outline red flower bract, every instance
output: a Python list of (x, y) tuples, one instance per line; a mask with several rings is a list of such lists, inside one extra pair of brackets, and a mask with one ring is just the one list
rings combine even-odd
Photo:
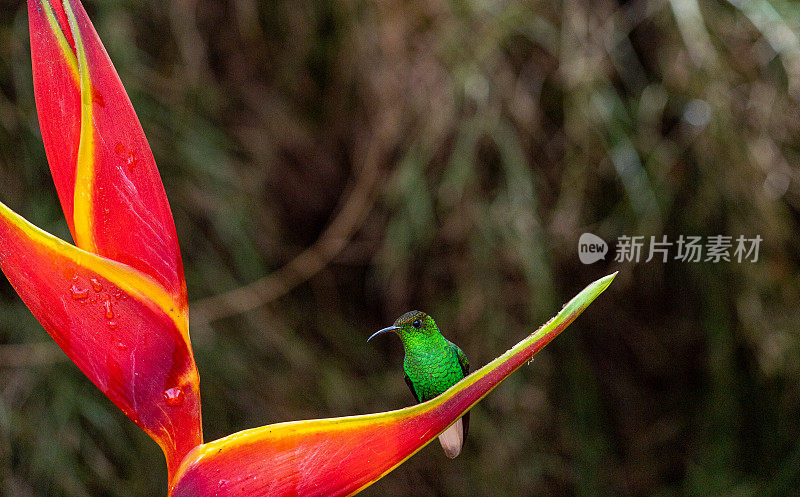
[(172, 497), (207, 497), (224, 495), (240, 497), (273, 496), (334, 496), (351, 495), (370, 485), (430, 442), (513, 372), (523, 365), (573, 321), (614, 280), (612, 275), (594, 282), (568, 303), (557, 316), (504, 354), (465, 378), (438, 397), (422, 404), (395, 411), (368, 415), (281, 423), (244, 431), (201, 446), (188, 455), (177, 475)]
[(133, 107), (105, 50), (80, 2), (50, 2), (46, 0), (29, 0), (29, 8), (34, 84), (37, 107), (45, 149), (63, 209), (77, 246), (136, 268), (158, 281), (182, 307), (186, 307), (186, 291), (176, 233), (171, 213), (155, 162)]
[[(164, 450), (171, 473), (187, 453), (202, 441), (198, 376), (185, 328), (179, 325), (185, 321), (163, 289), (151, 278), (131, 268), (65, 243), (33, 226), (0, 203), (0, 267), (41, 324), (76, 365), (131, 419), (151, 436)], [(179, 388), (182, 398), (180, 403), (171, 402), (165, 391)]]
[[(3, 209), (2, 268), (20, 295), (61, 348), (108, 397), (163, 447), (171, 475), (188, 451), (202, 442), (198, 377), (189, 340), (186, 288), (174, 224), (155, 162), (130, 101), (82, 5), (76, 1), (29, 0), (28, 4), (35, 94), (43, 140), (56, 187), (75, 245), (68, 245), (32, 227), (10, 211)], [(180, 403), (176, 401), (175, 387), (180, 390)]]
[(170, 494), (175, 497), (317, 495), (350, 495), (368, 486), (426, 445), (570, 324), (612, 281), (613, 275), (594, 282), (567, 304), (555, 318), (507, 352), (432, 400), (403, 410), (360, 416), (292, 422), (254, 428), (203, 445), (198, 376), (189, 339), (186, 288), (173, 220), (153, 157), (129, 99), (82, 5), (76, 0), (28, 0), (36, 102), (44, 144), (56, 187), (75, 245), (64, 242), (30, 224), (0, 203), (0, 267), (39, 322), (71, 359), (107, 397), (161, 446), (167, 459)]

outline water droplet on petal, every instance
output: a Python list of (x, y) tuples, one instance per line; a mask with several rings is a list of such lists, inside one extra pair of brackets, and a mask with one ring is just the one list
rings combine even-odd
[(90, 281), (93, 289), (97, 292), (101, 291), (102, 289), (102, 284), (95, 278), (91, 278)]
[(229, 483), (228, 480), (222, 479), (221, 478), (218, 482), (218, 486), (219, 488), (223, 488)]
[(106, 318), (110, 320), (114, 318), (114, 313), (112, 307), (111, 301), (109, 300), (105, 300), (104, 304), (105, 310), (105, 314)]
[(118, 156), (122, 158), (125, 164), (131, 172), (137, 164), (138, 161), (132, 151), (128, 150), (121, 142), (118, 142), (115, 147), (115, 152)]
[(105, 107), (105, 103), (103, 98), (102, 96), (95, 87), (92, 87), (92, 98), (93, 102), (97, 104), (101, 107)]
[(112, 321), (108, 321), (108, 324), (109, 328), (114, 329), (116, 329), (118, 325), (119, 324), (115, 321), (111, 320)]
[[(123, 342), (118, 342), (117, 344), (117, 348), (122, 351), (126, 350), (128, 349), (128, 345)], [(110, 322), (109, 324), (111, 324)]]
[(81, 289), (74, 285), (73, 285), (70, 290), (72, 298), (75, 300), (82, 300), (87, 298), (89, 293), (89, 289)]
[(178, 406), (182, 404), (183, 400), (183, 390), (179, 387), (175, 387), (165, 390), (164, 395), (165, 402), (169, 406)]
[(135, 157), (132, 152), (129, 152), (129, 153), (125, 160), (126, 160), (126, 164), (130, 171), (133, 171), (134, 167), (137, 165), (138, 161)]

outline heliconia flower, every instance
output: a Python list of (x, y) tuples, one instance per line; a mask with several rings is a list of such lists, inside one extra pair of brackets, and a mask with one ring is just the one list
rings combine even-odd
[(351, 495), (371, 484), (426, 445), (569, 325), (613, 280), (614, 274), (594, 282), (567, 304), (555, 318), (500, 357), (470, 375), (435, 399), (403, 410), (368, 415), (282, 423), (249, 430), (204, 444), (202, 439), (199, 379), (189, 339), (186, 287), (173, 219), (154, 159), (124, 88), (79, 0), (28, 0), (35, 95), (44, 144), (57, 190), (75, 245), (65, 242), (35, 227), (0, 202), (0, 267), (39, 322), (80, 369), (107, 397), (161, 446), (167, 461), (171, 497)]
[(161, 445), (172, 473), (188, 451), (202, 442), (198, 375), (189, 341), (187, 296), (174, 222), (153, 156), (126, 92), (82, 5), (77, 1), (28, 0), (35, 95), (42, 136), (56, 187), (75, 245), (69, 245), (33, 227), (3, 206), (0, 210), (0, 266), (39, 321), (73, 361), (128, 416)]

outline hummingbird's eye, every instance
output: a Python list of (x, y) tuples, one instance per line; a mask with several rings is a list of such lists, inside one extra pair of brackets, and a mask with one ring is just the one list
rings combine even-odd
[(417, 319), (413, 321), (412, 326), (417, 329), (421, 328), (421, 323), (420, 319)]

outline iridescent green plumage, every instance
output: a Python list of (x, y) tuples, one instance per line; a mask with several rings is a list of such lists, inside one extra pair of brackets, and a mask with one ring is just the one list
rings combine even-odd
[[(398, 318), (394, 325), (383, 329), (372, 335), (370, 339), (379, 334), (391, 331), (396, 333), (403, 343), (405, 354), (403, 366), (406, 381), (417, 402), (424, 402), (441, 394), (469, 374), (469, 362), (461, 349), (443, 336), (432, 318), (421, 311), (411, 311)], [(443, 433), (439, 438), (448, 457), (454, 457), (458, 455), (468, 431), (469, 412), (464, 417)], [(462, 430), (462, 433), (453, 433), (457, 430)]]

